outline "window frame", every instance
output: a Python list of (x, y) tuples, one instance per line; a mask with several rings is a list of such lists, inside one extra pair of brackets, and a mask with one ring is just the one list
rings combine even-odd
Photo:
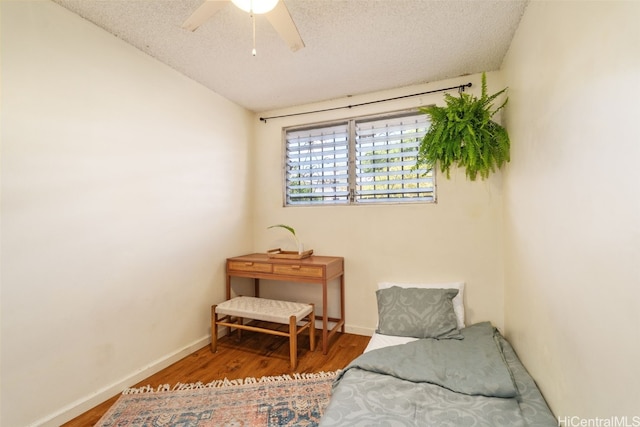
[[(282, 130), (282, 181), (283, 207), (290, 207), (348, 206), (367, 206), (413, 204), (437, 204), (437, 175), (435, 167), (430, 168), (422, 167), (415, 173), (423, 173), (430, 174), (430, 178), (425, 182), (431, 182), (431, 197), (415, 197), (415, 201), (410, 197), (404, 197), (395, 199), (391, 197), (369, 199), (357, 197), (356, 193), (360, 185), (357, 180), (357, 146), (356, 135), (357, 123), (391, 120), (400, 118), (423, 115), (426, 119), (427, 126), (425, 133), (428, 129), (429, 122), (426, 114), (420, 112), (418, 108), (411, 108), (382, 113), (358, 116), (285, 127)], [(289, 203), (288, 182), (288, 136), (289, 132), (301, 131), (342, 126), (346, 124), (347, 146), (347, 187), (348, 195), (346, 201), (327, 202)]]

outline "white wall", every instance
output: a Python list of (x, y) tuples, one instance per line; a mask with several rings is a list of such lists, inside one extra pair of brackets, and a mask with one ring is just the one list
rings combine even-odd
[[(442, 92), (392, 102), (323, 113), (268, 120), (266, 124), (256, 121), (255, 184), (262, 189), (256, 194), (254, 226), (256, 252), (288, 244), (281, 230), (266, 230), (269, 225), (283, 223), (294, 226), (308, 250), (313, 249), (315, 254), (345, 257), (346, 303), (346, 330), (370, 335), (377, 324), (377, 308), (375, 293), (379, 281), (425, 282), (462, 281), (467, 283), (466, 299), (468, 321), (490, 320), (498, 327), (503, 327), (502, 233), (501, 229), (502, 207), (501, 174), (497, 174), (487, 181), (468, 182), (463, 170), (455, 171), (449, 181), (443, 174), (437, 174), (438, 204), (313, 207), (283, 207), (282, 172), (282, 127), (399, 110), (443, 102)], [(480, 75), (343, 99), (281, 111), (265, 112), (261, 116), (278, 115), (361, 103), (373, 100), (394, 97), (472, 82), (472, 92), (478, 94), (480, 90)], [(313, 300), (315, 294), (319, 299), (319, 289), (283, 285), (264, 287), (264, 295), (276, 296), (282, 294), (301, 300)], [(488, 77), (489, 88), (498, 88), (501, 83), (499, 74), (490, 73)]]
[(247, 164), (250, 160), (251, 114), (51, 2), (2, 1), (2, 120), (1, 243), (2, 403), (0, 424), (13, 427), (34, 424), (57, 425), (113, 395), (171, 361), (208, 342), (209, 305), (224, 298), (224, 258), (251, 250), (250, 196)]
[(557, 417), (607, 418), (617, 416), (640, 416), (640, 167), (640, 133), (638, 126), (640, 115), (640, 2), (544, 2), (534, 1), (529, 4), (503, 66), (510, 97), (507, 121), (513, 143), (512, 158), (505, 176), (505, 321), (508, 334), (521, 358), (541, 387)]

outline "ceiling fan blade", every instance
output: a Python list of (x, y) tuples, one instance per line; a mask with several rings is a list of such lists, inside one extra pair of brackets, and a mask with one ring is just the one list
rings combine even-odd
[(194, 31), (217, 12), (220, 9), (226, 5), (231, 0), (207, 0), (182, 24), (182, 28), (192, 31)]
[(291, 16), (283, 0), (280, 0), (272, 11), (266, 13), (266, 17), (281, 37), (288, 45), (293, 52), (306, 47)]

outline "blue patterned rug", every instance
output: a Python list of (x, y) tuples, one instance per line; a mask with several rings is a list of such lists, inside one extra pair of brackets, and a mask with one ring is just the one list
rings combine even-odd
[(329, 401), (331, 388), (336, 372), (322, 372), (310, 374), (297, 374), (274, 377), (263, 377), (259, 379), (248, 378), (240, 380), (220, 380), (209, 383), (178, 384), (172, 388), (166, 384), (155, 389), (149, 386), (136, 389), (127, 389), (95, 426), (100, 427), (210, 427), (214, 426), (245, 427), (317, 426), (322, 415)]

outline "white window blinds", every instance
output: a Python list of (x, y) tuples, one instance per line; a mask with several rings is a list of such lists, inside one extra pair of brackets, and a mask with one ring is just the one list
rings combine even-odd
[(327, 126), (286, 131), (286, 205), (309, 204), (325, 204), (348, 203), (349, 190), (348, 183), (348, 123), (340, 123)]
[(378, 201), (433, 201), (434, 195), (433, 171), (415, 170), (419, 144), (426, 132), (429, 124), (425, 114), (406, 115), (355, 122), (356, 132), (355, 142), (356, 150), (356, 182), (355, 197), (358, 202), (363, 203)]
[(426, 115), (413, 111), (380, 117), (353, 119), (342, 122), (299, 128), (285, 129), (285, 205), (344, 204), (435, 202), (435, 187), (433, 170), (423, 169), (414, 170), (419, 144), (429, 125)]

